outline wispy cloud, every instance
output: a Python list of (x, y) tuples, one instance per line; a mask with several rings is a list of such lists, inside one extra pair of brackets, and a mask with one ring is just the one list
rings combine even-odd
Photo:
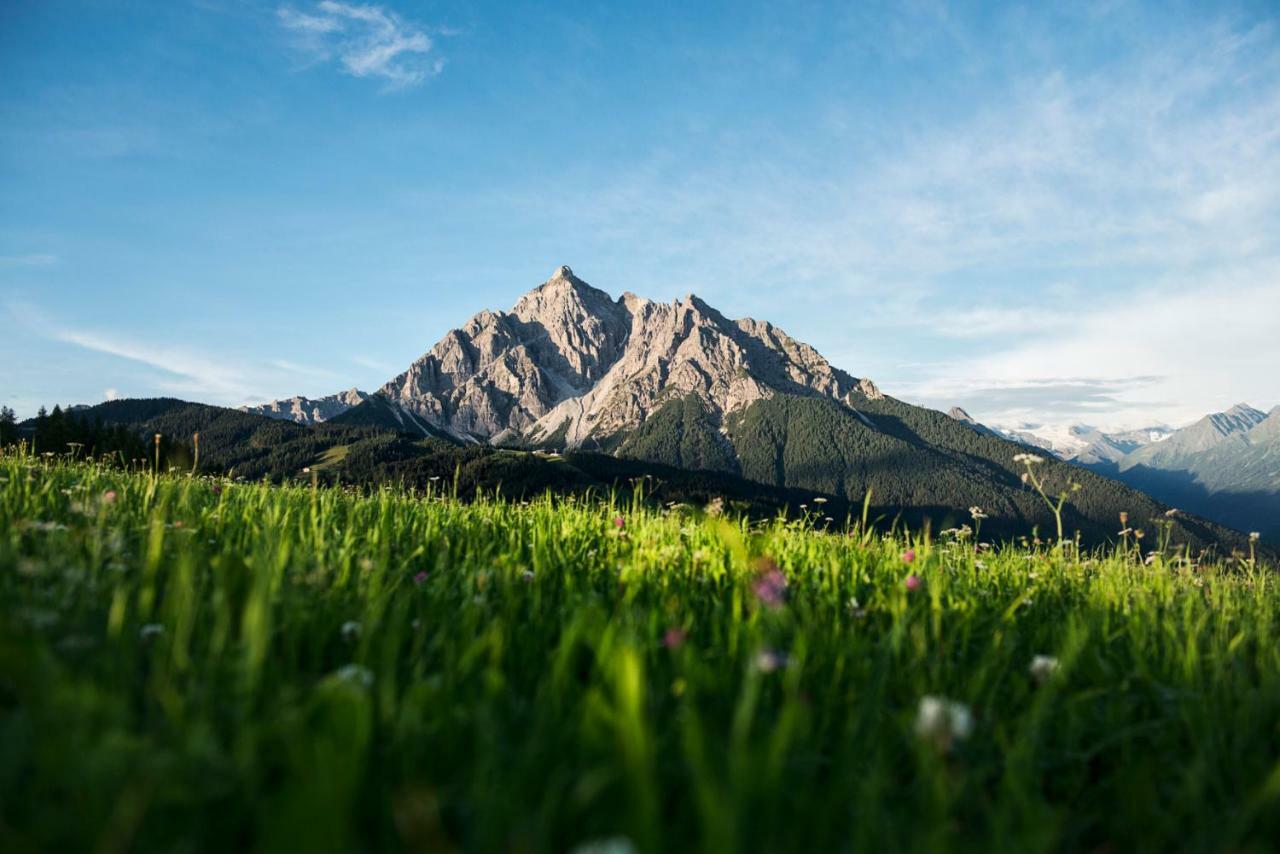
[(437, 74), (443, 69), (444, 59), (434, 55), (436, 45), (426, 31), (382, 6), (347, 3), (325, 0), (306, 11), (283, 5), (276, 10), (280, 25), (292, 34), (296, 45), (314, 63), (336, 60), (347, 74), (360, 78), (378, 78), (386, 81), (390, 88), (400, 88), (416, 85)]
[[(1083, 417), (1102, 427), (1139, 426), (1155, 419), (1179, 424), (1243, 400), (1268, 408), (1280, 401), (1274, 367), (1280, 364), (1280, 263), (1265, 263), (1252, 268), (1234, 268), (1188, 282), (1164, 281), (1125, 295), (1125, 299), (1076, 310), (1070, 324), (925, 369), (918, 381), (900, 386), (893, 393), (943, 408), (958, 403), (980, 419), (1001, 423), (1031, 420), (1067, 421)], [(1060, 379), (1069, 369), (1078, 379)]]
[[(1222, 22), (1134, 39), (1105, 63), (1056, 63), (1053, 42), (1000, 92), (970, 109), (925, 122), (858, 121), (820, 141), (801, 133), (761, 131), (743, 142), (702, 139), (714, 161), (674, 146), (627, 170), (576, 177), (576, 192), (558, 175), (512, 204), (555, 220), (568, 233), (593, 234), (614, 244), (645, 247), (628, 287), (644, 292), (647, 277), (659, 286), (695, 290), (732, 311), (745, 311), (779, 321), (855, 374), (871, 374), (889, 393), (943, 407), (973, 399), (998, 416), (1039, 407), (1038, 421), (1102, 411), (1111, 421), (1184, 420), (1215, 407), (1275, 395), (1274, 367), (1280, 359), (1280, 177), (1280, 44), (1273, 22), (1241, 26)], [(544, 202), (549, 191), (575, 197), (575, 205), (552, 210)], [(995, 390), (1028, 388), (1021, 402)], [(840, 156), (841, 150), (868, 151), (867, 157)], [(1102, 384), (1062, 382), (1064, 375)], [(1134, 376), (1162, 378), (1136, 384)]]
[(29, 267), (41, 267), (56, 264), (59, 260), (57, 256), (52, 254), (27, 254), (23, 255), (16, 255), (0, 256), (0, 268)]
[[(50, 315), (39, 307), (24, 301), (9, 299), (0, 304), (8, 315), (7, 322), (27, 333), (46, 340), (69, 345), (131, 362), (148, 369), (147, 385), (162, 393), (226, 405), (263, 402), (265, 393), (282, 397), (302, 392), (327, 393), (342, 385), (343, 379), (330, 371), (279, 359), (265, 361), (245, 358), (226, 352), (211, 353), (194, 348), (70, 325)], [(97, 369), (108, 382), (117, 379), (109, 366), (103, 365)], [(117, 392), (117, 387), (108, 387), (104, 393), (108, 400)]]

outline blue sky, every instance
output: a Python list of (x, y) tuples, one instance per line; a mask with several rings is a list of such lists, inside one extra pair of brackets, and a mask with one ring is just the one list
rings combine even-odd
[(1179, 423), (1244, 399), (1264, 408), (1280, 403), (1280, 15), (1276, 3), (1079, 3), (1056, 13), (1036, 4), (611, 3), (607, 4), (246, 2), (26, 2), (0, 5), (0, 401), (30, 415), (38, 405), (166, 394), (227, 404), (379, 386), (480, 308), (507, 308), (564, 262), (599, 288), (671, 300), (693, 291), (729, 315), (767, 318), (894, 396), (943, 408), (958, 403), (988, 422)]

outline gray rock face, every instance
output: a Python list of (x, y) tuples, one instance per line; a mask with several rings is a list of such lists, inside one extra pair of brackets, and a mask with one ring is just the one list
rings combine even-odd
[(1197, 456), (1226, 441), (1244, 442), (1243, 437), (1267, 418), (1267, 414), (1242, 403), (1224, 412), (1210, 414), (1191, 425), (1177, 431), (1163, 442), (1140, 449), (1126, 457), (1122, 464), (1122, 469), (1140, 465), (1164, 469), (1188, 468)]
[(713, 413), (730, 413), (778, 392), (826, 396), (855, 407), (860, 399), (881, 397), (876, 385), (833, 368), (817, 351), (768, 323), (747, 319), (731, 321), (693, 295), (674, 303), (659, 303), (627, 293), (616, 300), (576, 277), (568, 267), (560, 267), (549, 280), (521, 298), (509, 312), (484, 311), (446, 336), (406, 371), (378, 390), (381, 397), (436, 428), (468, 441), (500, 443), (513, 441), (552, 442), (572, 448), (635, 427), (669, 400), (697, 394)]
[(299, 396), (270, 402), (265, 404), (238, 407), (243, 411), (268, 417), (310, 425), (326, 421), (343, 413), (364, 401), (370, 395), (357, 389), (353, 388), (343, 392), (314, 399)]

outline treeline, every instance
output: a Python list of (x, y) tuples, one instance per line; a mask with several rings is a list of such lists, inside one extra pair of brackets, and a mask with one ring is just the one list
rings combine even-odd
[(145, 456), (148, 447), (137, 432), (121, 425), (103, 423), (100, 419), (85, 417), (77, 410), (64, 410), (56, 404), (51, 411), (41, 408), (36, 417), (18, 424), (11, 409), (0, 410), (0, 445), (10, 445), (25, 440), (34, 453), (71, 454), (83, 458), (92, 457), (124, 465), (131, 465)]
[[(550, 454), (414, 436), (383, 427), (390, 415), (310, 426), (169, 398), (115, 401), (76, 411), (55, 410), (11, 427), (5, 435), (26, 438), (37, 451), (111, 457), (119, 462), (172, 469), (228, 474), (254, 480), (314, 479), (327, 484), (447, 489), (466, 499), (482, 492), (520, 499), (550, 491), (567, 494), (643, 489), (655, 501), (701, 505), (720, 499), (751, 515), (802, 509), (839, 521), (860, 511), (864, 496), (871, 493), (871, 516), (939, 530), (973, 523), (967, 508), (977, 506), (984, 512), (983, 533), (997, 540), (1054, 532), (1053, 518), (1042, 498), (1021, 482), (1022, 465), (1013, 459), (1027, 448), (981, 433), (945, 415), (890, 399), (860, 401), (857, 412), (826, 398), (776, 395), (729, 417), (724, 430), (695, 398), (672, 401), (630, 435), (615, 437), (604, 446), (615, 452)], [(1162, 504), (1120, 483), (1047, 457), (1038, 469), (1053, 494), (1079, 482), (1064, 509), (1064, 529), (1092, 545), (1115, 539), (1124, 511), (1131, 527), (1148, 529), (1154, 542), (1158, 525), (1168, 525), (1175, 541), (1196, 549), (1248, 547), (1240, 534), (1186, 514), (1168, 517)]]

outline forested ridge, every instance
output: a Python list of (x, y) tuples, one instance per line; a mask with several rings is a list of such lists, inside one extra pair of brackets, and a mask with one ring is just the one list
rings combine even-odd
[[(74, 453), (141, 467), (155, 466), (158, 445), (161, 468), (227, 473), (250, 480), (313, 479), (319, 483), (362, 487), (392, 484), (418, 489), (448, 489), (467, 499), (484, 492), (521, 500), (549, 491), (564, 494), (644, 490), (655, 502), (703, 504), (719, 498), (751, 513), (809, 512), (819, 524), (833, 524), (859, 512), (869, 492), (871, 517), (941, 530), (972, 523), (970, 508), (981, 508), (985, 534), (1001, 539), (1051, 534), (1054, 520), (1042, 497), (1021, 482), (1022, 464), (1013, 459), (1027, 448), (979, 432), (942, 414), (887, 398), (863, 400), (855, 410), (825, 398), (779, 394), (717, 421), (695, 397), (672, 400), (637, 429), (608, 443), (613, 454), (465, 445), (440, 437), (423, 437), (390, 429), (391, 413), (367, 406), (353, 417), (310, 426), (171, 398), (121, 400), (65, 411), (58, 409), (12, 427), (10, 437), (28, 440), (37, 452)], [(1065, 530), (1092, 544), (1116, 538), (1122, 511), (1136, 530), (1168, 524), (1174, 540), (1196, 548), (1242, 548), (1242, 535), (1186, 514), (1166, 515), (1167, 508), (1123, 484), (1050, 458), (1038, 464), (1051, 494), (1074, 488), (1063, 512)]]

